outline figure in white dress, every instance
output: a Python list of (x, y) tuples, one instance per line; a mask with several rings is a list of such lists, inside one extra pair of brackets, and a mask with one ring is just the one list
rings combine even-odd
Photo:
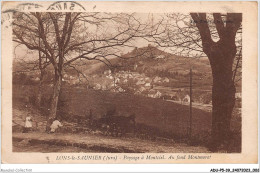
[(29, 116), (27, 116), (25, 120), (25, 121), (24, 131), (22, 132), (26, 133), (32, 129), (32, 118)]
[(60, 121), (59, 120), (55, 120), (55, 122), (54, 120), (51, 126), (50, 125), (51, 131), (49, 132), (53, 133), (60, 127), (62, 127), (62, 125)]

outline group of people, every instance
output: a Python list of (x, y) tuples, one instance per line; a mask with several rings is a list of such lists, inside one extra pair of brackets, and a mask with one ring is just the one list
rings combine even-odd
[[(90, 128), (92, 128), (95, 130), (100, 130), (105, 131), (105, 133), (113, 135), (111, 136), (116, 136), (125, 134), (126, 132), (133, 131), (135, 132), (135, 116), (134, 114), (127, 116), (121, 116), (115, 115), (115, 110), (111, 111), (108, 111), (102, 118), (96, 119), (93, 118), (92, 110), (91, 109), (88, 115), (86, 115), (86, 119), (88, 120)], [(35, 123), (35, 127), (33, 127), (33, 120), (29, 113), (25, 119), (23, 133), (27, 133), (31, 131), (33, 131), (33, 129), (37, 129), (38, 124), (36, 120)], [(46, 129), (48, 133), (52, 133), (56, 132), (59, 128), (63, 126), (61, 122), (56, 118), (46, 123), (48, 124), (47, 129)]]
[[(31, 131), (33, 131), (33, 121), (31, 116), (29, 114), (27, 117), (26, 115), (24, 126), (23, 133), (27, 133)], [(56, 119), (51, 123), (50, 127), (50, 131), (48, 132), (53, 133), (58, 129), (58, 128), (63, 126), (59, 120), (57, 119)]]

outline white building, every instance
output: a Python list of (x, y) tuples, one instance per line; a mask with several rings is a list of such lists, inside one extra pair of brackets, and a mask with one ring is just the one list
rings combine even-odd
[(128, 78), (133, 78), (133, 75), (132, 74), (128, 74)]
[(104, 74), (107, 75), (111, 75), (111, 70), (108, 70), (104, 71)]
[(150, 87), (152, 85), (149, 83), (145, 83), (145, 87)]
[(118, 89), (119, 92), (125, 92), (125, 90), (120, 87)]
[(147, 78), (146, 76), (145, 81), (150, 82), (151, 82), (151, 80), (148, 76)]
[(111, 85), (111, 87), (116, 87), (117, 85), (117, 84), (113, 82)]
[(168, 83), (169, 81), (170, 80), (166, 77), (163, 81), (163, 82)]
[(115, 80), (115, 83), (119, 83), (120, 81), (119, 77), (118, 79), (117, 77)]
[(157, 83), (155, 82), (162, 82), (160, 81), (161, 79), (161, 78), (157, 76), (153, 79), (153, 82)]
[(145, 91), (146, 89), (143, 87), (142, 87), (138, 90), (141, 92)]
[(113, 79), (113, 77), (114, 76), (110, 75), (105, 76), (110, 79)]
[(145, 83), (145, 81), (141, 80), (140, 80), (135, 84), (138, 85), (144, 85)]
[(148, 97), (155, 98), (160, 98), (162, 95), (163, 94), (159, 91), (154, 90), (150, 90), (149, 94), (148, 92)]
[(101, 84), (96, 84), (94, 87), (95, 90), (99, 90), (103, 88), (102, 87)]
[(160, 55), (155, 58), (156, 59), (164, 59), (166, 57), (164, 55)]

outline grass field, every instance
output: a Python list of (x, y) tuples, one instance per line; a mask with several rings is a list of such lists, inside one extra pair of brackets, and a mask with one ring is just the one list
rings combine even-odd
[[(114, 93), (107, 91), (98, 91), (87, 89), (74, 87), (64, 86), (61, 94), (58, 113), (63, 117), (71, 117), (72, 120), (76, 116), (84, 116), (92, 109), (94, 117), (97, 118), (101, 117), (109, 110), (116, 109), (116, 115), (128, 116), (133, 113), (136, 115), (136, 120), (139, 130), (152, 135), (175, 139), (178, 140), (183, 141), (187, 140), (187, 136), (189, 128), (189, 106), (179, 104), (158, 99), (144, 97), (122, 93)], [(211, 121), (211, 112), (207, 112), (199, 109), (193, 108), (192, 125), (192, 136), (195, 142), (200, 145), (206, 145), (210, 137)], [(25, 86), (23, 87), (15, 85), (13, 88), (13, 105), (20, 103), (26, 104), (26, 98), (28, 97), (33, 98), (34, 93), (30, 91), (35, 91), (35, 86)], [(240, 141), (241, 129), (241, 119), (240, 114), (235, 111), (234, 112), (231, 124), (232, 129), (236, 137), (235, 141)], [(46, 87), (44, 91), (44, 96), (47, 103), (44, 105), (48, 105), (48, 99), (51, 95), (51, 88)], [(234, 149), (234, 152), (238, 152), (240, 149), (239, 147)]]

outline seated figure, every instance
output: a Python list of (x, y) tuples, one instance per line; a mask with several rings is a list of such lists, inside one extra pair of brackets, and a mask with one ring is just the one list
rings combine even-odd
[(50, 127), (51, 128), (50, 132), (53, 133), (60, 127), (62, 127), (62, 125), (60, 121), (56, 119), (56, 121), (55, 119)]

